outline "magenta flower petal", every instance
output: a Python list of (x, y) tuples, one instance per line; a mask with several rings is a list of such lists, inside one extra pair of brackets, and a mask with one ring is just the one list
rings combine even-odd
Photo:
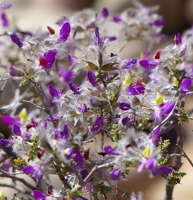
[(135, 120), (134, 115), (130, 114), (128, 116), (122, 119), (122, 124), (125, 125), (129, 126), (135, 123)]
[(158, 64), (158, 62), (153, 60), (142, 60), (138, 62), (140, 63), (139, 64), (144, 68), (147, 69), (151, 69), (155, 68)]
[(88, 109), (86, 104), (84, 103), (81, 108), (78, 108), (78, 111), (82, 113), (88, 112), (87, 111)]
[(67, 140), (70, 134), (70, 131), (67, 124), (65, 124), (62, 131), (61, 130), (62, 137), (66, 140)]
[(108, 9), (104, 7), (104, 9), (103, 7), (100, 15), (99, 18), (101, 21), (102, 22), (104, 22), (107, 18), (109, 14)]
[(154, 164), (154, 159), (151, 157), (147, 159), (145, 165), (146, 169), (152, 169), (152, 168)]
[(190, 78), (186, 78), (181, 82), (180, 87), (180, 89), (183, 91), (188, 91), (188, 90), (191, 86), (192, 84), (192, 80)]
[(41, 192), (37, 190), (34, 190), (33, 193), (34, 198), (37, 200), (46, 200), (46, 195), (45, 195)]
[(23, 42), (22, 42), (20, 38), (19, 40), (19, 38), (16, 34), (12, 33), (14, 34), (10, 34), (10, 35), (12, 42), (16, 44), (21, 48), (23, 47)]
[(1, 3), (0, 6), (0, 8), (4, 9), (8, 9), (12, 7), (12, 4), (10, 3)]
[(60, 30), (58, 41), (60, 42), (64, 42), (68, 39), (71, 29), (70, 23), (68, 22), (67, 22), (63, 24)]
[(77, 163), (80, 168), (84, 167), (83, 166), (83, 161), (84, 163), (83, 157), (80, 151), (76, 149), (74, 150), (73, 151), (72, 156), (73, 160)]
[(22, 170), (25, 174), (30, 175), (32, 175), (34, 177), (36, 181), (40, 178), (42, 174), (40, 168), (41, 167), (35, 166), (25, 166)]
[(5, 147), (9, 147), (13, 145), (13, 141), (11, 140), (4, 139), (0, 139), (0, 145), (4, 146)]

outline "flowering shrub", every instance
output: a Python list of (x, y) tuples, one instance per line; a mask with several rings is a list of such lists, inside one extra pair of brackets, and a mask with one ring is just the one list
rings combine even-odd
[[(104, 7), (99, 15), (94, 10), (87, 9), (77, 13), (70, 17), (62, 17), (56, 22), (59, 32), (48, 25), (46, 33), (39, 30), (35, 32), (23, 30), (15, 24), (12, 24), (6, 14), (6, 9), (10, 8), (11, 4), (1, 3), (1, 19), (4, 31), (1, 35), (1, 66), (7, 70), (6, 77), (0, 80), (4, 86), (9, 79), (13, 79), (17, 81), (14, 99), (7, 105), (0, 108), (3, 123), (10, 128), (10, 137), (5, 137), (2, 133), (0, 138), (1, 154), (0, 168), (1, 176), (13, 180), (13, 184), (0, 183), (1, 186), (14, 188), (18, 192), (37, 200), (60, 199), (75, 199), (79, 200), (92, 199), (98, 199), (101, 194), (105, 200), (109, 193), (114, 193), (118, 200), (128, 195), (128, 199), (142, 199), (141, 194), (137, 194), (125, 192), (118, 188), (117, 183), (121, 180), (127, 181), (125, 177), (129, 172), (131, 168), (136, 168), (139, 174), (144, 170), (148, 170), (151, 176), (162, 175), (166, 180), (166, 200), (172, 199), (172, 192), (175, 184), (179, 183), (185, 173), (179, 171), (182, 164), (181, 157), (186, 157), (192, 166), (192, 163), (183, 149), (184, 132), (180, 124), (190, 118), (184, 107), (184, 96), (192, 94), (192, 81), (193, 71), (192, 50), (193, 29), (186, 31), (183, 35), (177, 34), (174, 38), (174, 42), (152, 55), (151, 51), (154, 44), (162, 41), (165, 37), (161, 32), (165, 20), (156, 13), (157, 7), (147, 8), (137, 1), (133, 1), (133, 7), (126, 10), (112, 18), (108, 16), (108, 9)], [(147, 51), (139, 58), (133, 58), (121, 59), (121, 53), (131, 40), (144, 40), (149, 44)], [(61, 189), (56, 191), (48, 178), (55, 173), (61, 181)], [(175, 145), (167, 137), (172, 130), (176, 135)], [(32, 178), (32, 184), (16, 175), (25, 174)], [(25, 185), (25, 189), (18, 186), (15, 182), (20, 182)], [(95, 149), (96, 143), (100, 146), (100, 150)], [(6, 198), (1, 192), (1, 200)], [(25, 199), (14, 196), (13, 199)]]

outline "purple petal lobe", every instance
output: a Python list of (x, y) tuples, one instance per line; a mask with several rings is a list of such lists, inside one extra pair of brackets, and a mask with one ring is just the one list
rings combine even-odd
[(180, 87), (180, 89), (183, 91), (188, 91), (188, 90), (191, 86), (192, 84), (192, 80), (190, 78), (186, 78), (181, 82)]
[(119, 108), (123, 110), (127, 110), (131, 109), (131, 107), (129, 103), (125, 102), (119, 102), (118, 104)]
[(158, 64), (158, 62), (153, 60), (142, 60), (138, 62), (140, 63), (139, 64), (144, 68), (147, 69), (151, 69), (155, 68)]
[(70, 26), (69, 22), (67, 22), (63, 24), (60, 30), (58, 41), (63, 42), (65, 42), (68, 38), (71, 30), (71, 26)]
[(94, 134), (98, 133), (98, 132), (100, 129), (103, 121), (103, 117), (101, 116), (97, 118), (94, 124), (91, 129), (91, 132), (95, 133)]
[(60, 73), (63, 79), (66, 83), (69, 83), (71, 80), (73, 76), (73, 74), (72, 70), (66, 70), (62, 68), (60, 71)]
[(113, 155), (120, 155), (120, 153), (109, 145), (105, 146), (104, 147), (104, 151), (106, 154)]
[(129, 85), (126, 89), (126, 93), (128, 96), (135, 95), (143, 94), (145, 90), (145, 87), (144, 86), (140, 84), (138, 85), (130, 84), (132, 85)]
[(9, 147), (13, 145), (13, 141), (11, 140), (4, 139), (0, 139), (0, 145), (4, 146), (5, 147)]
[(23, 43), (16, 34), (11, 34), (10, 36), (13, 43), (17, 44), (21, 49), (23, 45)]
[(46, 200), (46, 195), (45, 195), (41, 192), (37, 190), (34, 190), (33, 193), (34, 198), (37, 200)]
[(73, 94), (81, 94), (79, 86), (75, 83), (70, 82), (69, 85), (70, 89), (75, 93)]
[(137, 59), (135, 58), (130, 58), (132, 59), (127, 59), (123, 61), (121, 68), (126, 69), (130, 69), (136, 66), (137, 64)]
[(97, 84), (95, 73), (92, 71), (88, 71), (87, 77), (89, 81), (93, 87), (97, 87), (98, 83)]
[(13, 127), (13, 133), (16, 135), (21, 136), (22, 133), (20, 128), (16, 123)]
[(8, 116), (2, 116), (2, 119), (3, 123), (10, 127), (11, 127), (15, 124), (20, 124), (20, 123), (19, 119), (14, 117)]
[(121, 173), (119, 168), (115, 169), (110, 173), (110, 178), (113, 180), (120, 180), (121, 178)]
[(48, 88), (50, 95), (54, 98), (58, 98), (62, 95), (61, 94), (54, 86), (50, 85), (49, 84)]
[(174, 107), (174, 103), (172, 102), (166, 102), (165, 105), (164, 103), (162, 107), (161, 105), (161, 109), (162, 113), (167, 115), (171, 112)]
[(122, 21), (121, 17), (117, 15), (113, 17), (113, 22), (118, 23)]
[(4, 27), (8, 27), (9, 25), (9, 21), (8, 20), (5, 12), (2, 12), (1, 14), (2, 26)]
[(47, 70), (51, 70), (53, 65), (55, 61), (55, 59), (57, 52), (56, 50), (48, 50), (45, 54), (44, 52), (44, 57), (43, 58), (45, 59), (45, 63), (44, 61), (43, 65), (41, 65), (43, 69)]
[(157, 145), (157, 144), (159, 140), (159, 134), (161, 129), (161, 125), (159, 125), (153, 132), (152, 138), (151, 138), (154, 144)]

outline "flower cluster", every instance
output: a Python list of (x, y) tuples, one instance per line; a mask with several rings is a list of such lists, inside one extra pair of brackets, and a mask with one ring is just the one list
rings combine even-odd
[[(134, 6), (111, 18), (107, 8), (103, 8), (100, 14), (88, 9), (79, 12), (70, 17), (63, 16), (56, 23), (60, 31), (54, 30), (51, 26), (47, 26), (47, 31), (41, 31), (23, 30), (10, 22), (4, 10), (12, 5), (1, 3), (1, 20), (5, 31), (1, 38), (2, 50), (1, 48), (2, 65), (7, 71), (7, 77), (0, 81), (8, 81), (12, 79), (17, 82), (15, 96), (11, 103), (0, 108), (3, 123), (10, 128), (10, 138), (0, 137), (1, 157), (0, 167), (3, 174), (9, 177), (12, 169), (30, 176), (35, 181), (32, 185), (23, 181), (28, 189), (22, 190), (15, 188), (18, 192), (26, 194), (38, 200), (59, 199), (87, 199), (86, 190), (91, 199), (98, 199), (98, 195), (102, 194), (105, 198), (108, 193), (118, 191), (116, 183), (120, 180), (126, 180), (125, 176), (129, 173), (130, 168), (136, 168), (138, 173), (148, 170), (152, 176), (161, 175), (172, 183), (178, 183), (183, 174), (178, 173), (183, 144), (183, 134), (180, 123), (189, 119), (184, 107), (184, 96), (192, 94), (192, 43), (193, 29), (188, 31), (181, 37), (180, 33), (174, 37), (174, 42), (163, 49), (159, 49), (155, 54), (150, 53), (153, 43), (161, 41), (163, 37), (161, 31), (165, 20), (155, 12), (157, 7), (150, 8), (143, 6), (139, 1), (134, 1)], [(149, 42), (148, 53), (144, 54), (143, 58), (132, 58), (122, 59), (120, 53), (131, 40), (143, 40)], [(173, 152), (168, 150), (172, 143), (163, 137), (176, 125), (178, 129), (177, 134), (178, 140)], [(56, 191), (47, 178), (50, 174), (56, 174), (61, 181), (61, 191)], [(137, 195), (131, 192), (127, 194), (133, 199), (142, 199), (141, 194)], [(174, 164), (170, 162), (170, 155), (176, 155)], [(115, 48), (120, 41), (125, 44), (121, 48)], [(116, 28), (117, 32), (111, 31), (111, 26)], [(101, 149), (95, 149), (95, 141)]]

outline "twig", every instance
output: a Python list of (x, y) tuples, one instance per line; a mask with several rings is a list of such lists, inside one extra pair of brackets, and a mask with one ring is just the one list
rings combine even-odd
[(37, 105), (37, 104), (34, 103), (27, 100), (21, 100), (24, 102), (29, 103), (35, 106), (39, 109), (41, 110), (45, 110), (46, 109), (42, 107)]
[(32, 191), (22, 188), (24, 187), (19, 186), (16, 184), (1, 183), (0, 184), (1, 187), (6, 187), (11, 188), (16, 190), (20, 193), (22, 193), (28, 195), (32, 197), (31, 192)]

